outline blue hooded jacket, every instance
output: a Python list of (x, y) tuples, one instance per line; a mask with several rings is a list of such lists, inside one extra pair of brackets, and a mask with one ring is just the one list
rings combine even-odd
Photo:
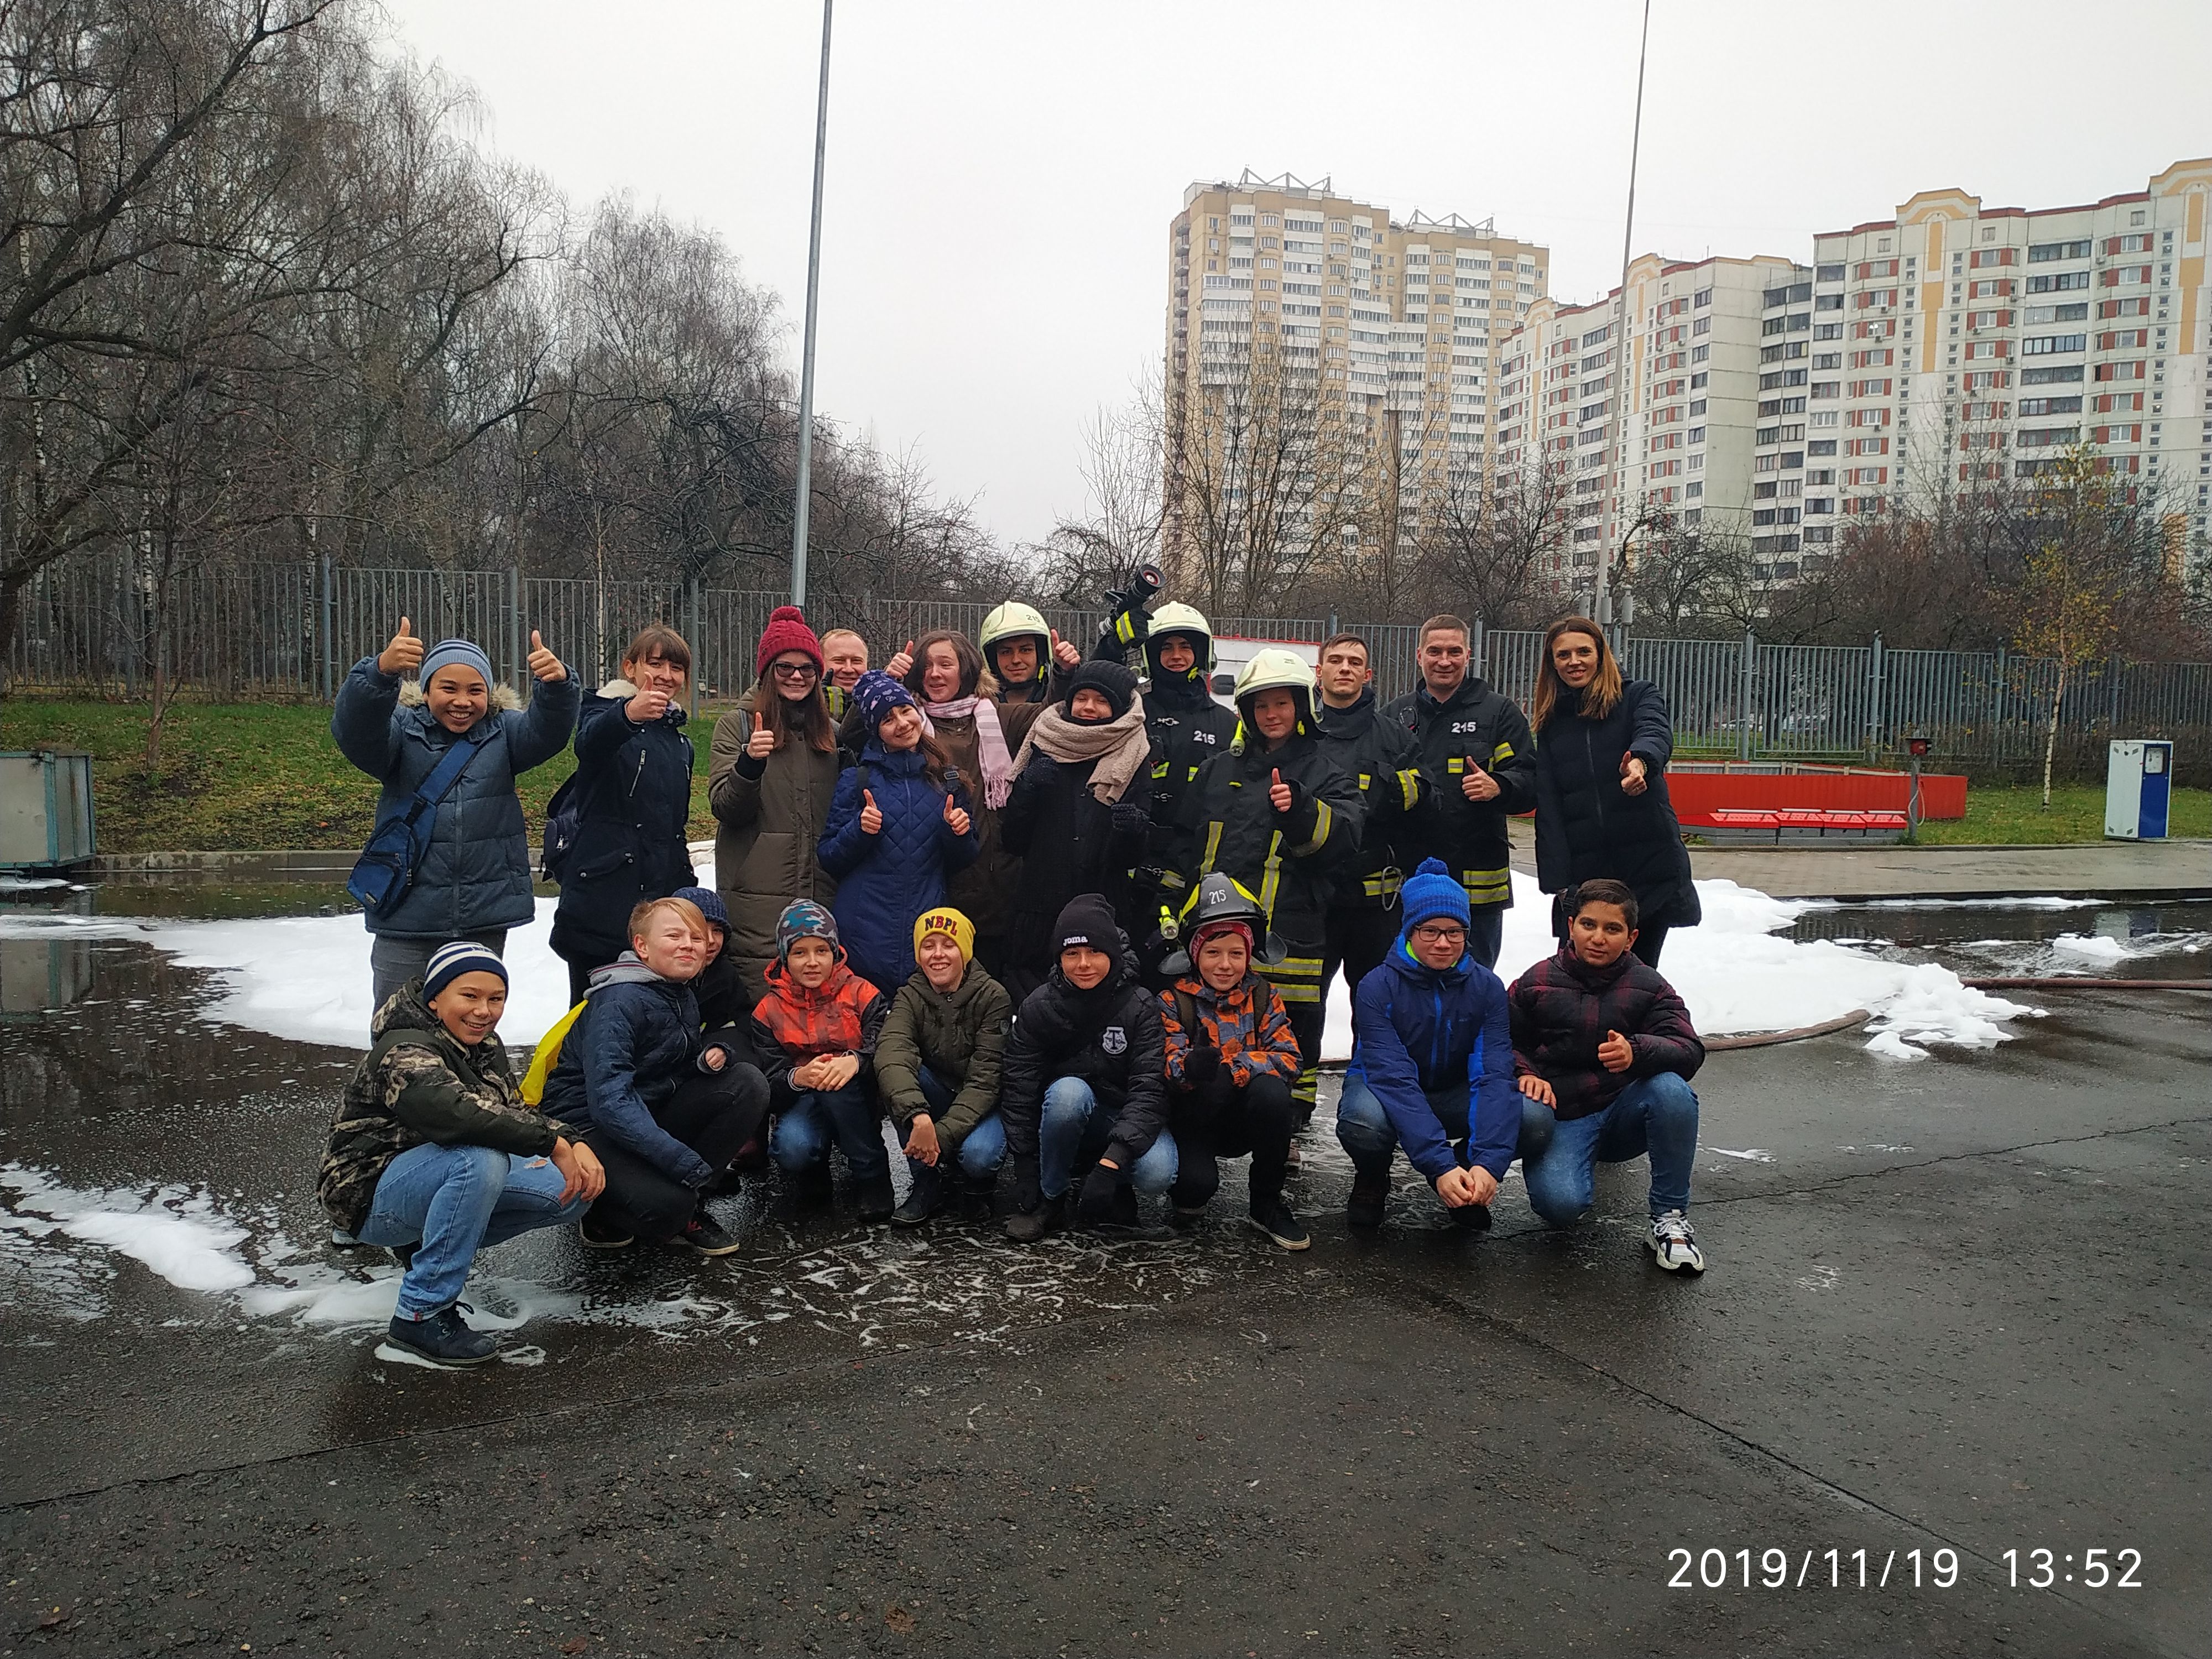
[[(880, 988), (902, 987), (915, 970), (912, 934), (917, 917), (945, 901), (947, 878), (977, 858), (981, 840), (972, 817), (967, 835), (956, 836), (944, 817), (948, 793), (928, 779), (921, 750), (887, 751), (872, 737), (857, 765), (841, 775), (817, 849), (818, 865), (838, 883), (830, 907), (853, 971)], [(860, 828), (864, 789), (872, 796), (884, 817), (880, 834), (871, 836)]]
[(1382, 963), (1362, 979), (1354, 998), (1354, 1048), (1346, 1074), (1362, 1077), (1385, 1110), (1412, 1164), (1431, 1182), (1457, 1164), (1449, 1139), (1427, 1096), (1456, 1085), (1469, 1091), (1468, 1163), (1502, 1179), (1516, 1152), (1522, 1112), (1514, 1078), (1508, 999), (1503, 984), (1492, 971), (1466, 955), (1447, 970), (1429, 969), (1412, 955), (1403, 930)]

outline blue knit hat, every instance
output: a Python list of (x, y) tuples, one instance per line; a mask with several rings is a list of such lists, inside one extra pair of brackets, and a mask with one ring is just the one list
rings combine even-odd
[(489, 948), (473, 940), (458, 939), (442, 945), (430, 956), (424, 972), (424, 1000), (428, 1003), (459, 976), (473, 971), (495, 975), (503, 983), (508, 982), (508, 972), (501, 957)]
[(720, 929), (726, 935), (730, 929), (726, 909), (717, 891), (710, 888), (687, 886), (674, 890), (669, 896), (689, 902), (699, 909), (707, 922)]
[(804, 938), (819, 938), (826, 940), (842, 957), (842, 948), (837, 924), (829, 908), (812, 900), (795, 900), (781, 915), (776, 927), (778, 961), (787, 961), (792, 944)]
[(453, 638), (436, 642), (424, 655), (419, 671), (419, 678), (426, 687), (440, 668), (448, 665), (460, 665), (476, 669), (488, 690), (494, 684), (494, 678), (489, 657), (478, 646), (465, 639)]
[(1471, 925), (1471, 908), (1466, 891), (1459, 881), (1452, 877), (1443, 861), (1430, 857), (1424, 860), (1414, 875), (1404, 882), (1400, 891), (1404, 915), (1402, 932), (1406, 936), (1425, 921), (1443, 919), (1456, 921), (1463, 927)]
[(920, 706), (915, 694), (902, 682), (881, 670), (872, 669), (862, 673), (850, 694), (860, 707), (871, 732), (899, 706)]

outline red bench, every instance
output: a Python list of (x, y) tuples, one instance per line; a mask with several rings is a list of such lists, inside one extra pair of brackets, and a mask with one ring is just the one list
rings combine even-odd
[(1755, 809), (1715, 808), (1709, 811), (1710, 835), (1714, 841), (1787, 841), (1844, 839), (1886, 842), (1901, 838), (1909, 828), (1905, 813), (1889, 811), (1856, 811), (1800, 808)]

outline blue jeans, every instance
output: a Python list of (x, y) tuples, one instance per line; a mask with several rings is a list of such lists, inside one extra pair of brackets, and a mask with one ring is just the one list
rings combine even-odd
[[(1061, 1077), (1048, 1085), (1042, 1097), (1039, 1130), (1039, 1188), (1047, 1200), (1055, 1200), (1066, 1194), (1079, 1155), (1096, 1160), (1109, 1143), (1111, 1123), (1096, 1114), (1096, 1098), (1090, 1086), (1079, 1078)], [(1164, 1130), (1127, 1173), (1139, 1192), (1156, 1196), (1167, 1191), (1175, 1181), (1179, 1165), (1177, 1149), (1171, 1134)]]
[[(1399, 1143), (1396, 1131), (1382, 1105), (1362, 1076), (1347, 1073), (1337, 1109), (1337, 1135), (1359, 1176), (1369, 1178), (1386, 1177)], [(1524, 1163), (1541, 1156), (1555, 1133), (1552, 1110), (1522, 1096), (1522, 1123), (1516, 1151)], [(1468, 1133), (1468, 1090), (1464, 1084), (1425, 1097), (1449, 1139), (1462, 1143)]]
[(388, 1247), (417, 1246), (402, 1283), (396, 1310), (400, 1317), (419, 1322), (459, 1301), (475, 1253), (525, 1232), (577, 1219), (586, 1206), (580, 1195), (563, 1204), (564, 1177), (548, 1158), (528, 1158), (481, 1146), (424, 1144), (393, 1158), (380, 1178), (368, 1215), (356, 1234), (362, 1243)]
[(1698, 1103), (1687, 1081), (1669, 1072), (1635, 1080), (1601, 1112), (1557, 1122), (1550, 1149), (1523, 1167), (1530, 1204), (1540, 1217), (1554, 1226), (1569, 1226), (1584, 1218), (1593, 1204), (1595, 1163), (1624, 1163), (1649, 1153), (1651, 1170), (1649, 1206), (1651, 1216), (1687, 1209), (1698, 1131)]
[[(992, 1178), (1006, 1159), (1007, 1142), (999, 1113), (994, 1110), (987, 1115), (960, 1142), (955, 1158), (963, 1175), (979, 1182)], [(942, 1115), (951, 1109), (955, 1094), (926, 1066), (919, 1070), (919, 1081), (933, 1120), (941, 1122)], [(929, 1167), (909, 1157), (909, 1170), (918, 1176)], [(945, 1174), (942, 1160), (935, 1173)]]
[(888, 1176), (888, 1156), (873, 1102), (858, 1079), (838, 1091), (799, 1092), (779, 1112), (769, 1140), (770, 1157), (785, 1172), (797, 1174), (826, 1164), (832, 1140), (844, 1152), (853, 1179), (857, 1182)]

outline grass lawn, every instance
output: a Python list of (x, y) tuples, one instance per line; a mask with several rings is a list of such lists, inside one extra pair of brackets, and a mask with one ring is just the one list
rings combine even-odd
[[(0, 749), (54, 747), (88, 750), (93, 756), (99, 846), (105, 852), (359, 848), (371, 828), (377, 787), (343, 760), (328, 737), (328, 709), (313, 704), (176, 705), (169, 714), (159, 770), (144, 765), (146, 712), (143, 706), (102, 702), (0, 699)], [(2033, 844), (2100, 841), (2102, 834), (2103, 790), (2090, 785), (2059, 786), (2046, 813), (2035, 787), (1970, 786), (1966, 819), (1923, 824), (1923, 844)], [(573, 754), (565, 753), (521, 779), (521, 794), (535, 840), (548, 797), (573, 769)], [(690, 831), (692, 839), (710, 838), (715, 829), (706, 799), (706, 759), (715, 709), (689, 727), (698, 752)], [(2171, 832), (2177, 836), (2212, 837), (2212, 790), (2184, 788), (2175, 793)]]
[[(329, 709), (314, 704), (175, 705), (165, 725), (162, 763), (157, 770), (144, 764), (147, 711), (140, 705), (10, 698), (0, 702), (0, 749), (66, 748), (92, 753), (98, 847), (102, 853), (360, 848), (372, 828), (378, 786), (344, 760), (329, 737)], [(540, 832), (546, 800), (574, 769), (574, 753), (567, 751), (520, 780), (533, 842)], [(707, 802), (707, 756), (714, 721), (708, 713), (689, 729), (698, 752), (690, 832), (693, 840), (710, 837), (715, 829)]]
[[(2101, 785), (2054, 785), (2050, 809), (2042, 808), (2040, 786), (2002, 787), (1970, 784), (1964, 819), (1923, 823), (1920, 831), (1921, 844), (2052, 844), (2099, 842), (2103, 839), (2105, 794)], [(2212, 789), (2175, 789), (2170, 815), (2169, 834), (2176, 837), (2212, 837)]]

